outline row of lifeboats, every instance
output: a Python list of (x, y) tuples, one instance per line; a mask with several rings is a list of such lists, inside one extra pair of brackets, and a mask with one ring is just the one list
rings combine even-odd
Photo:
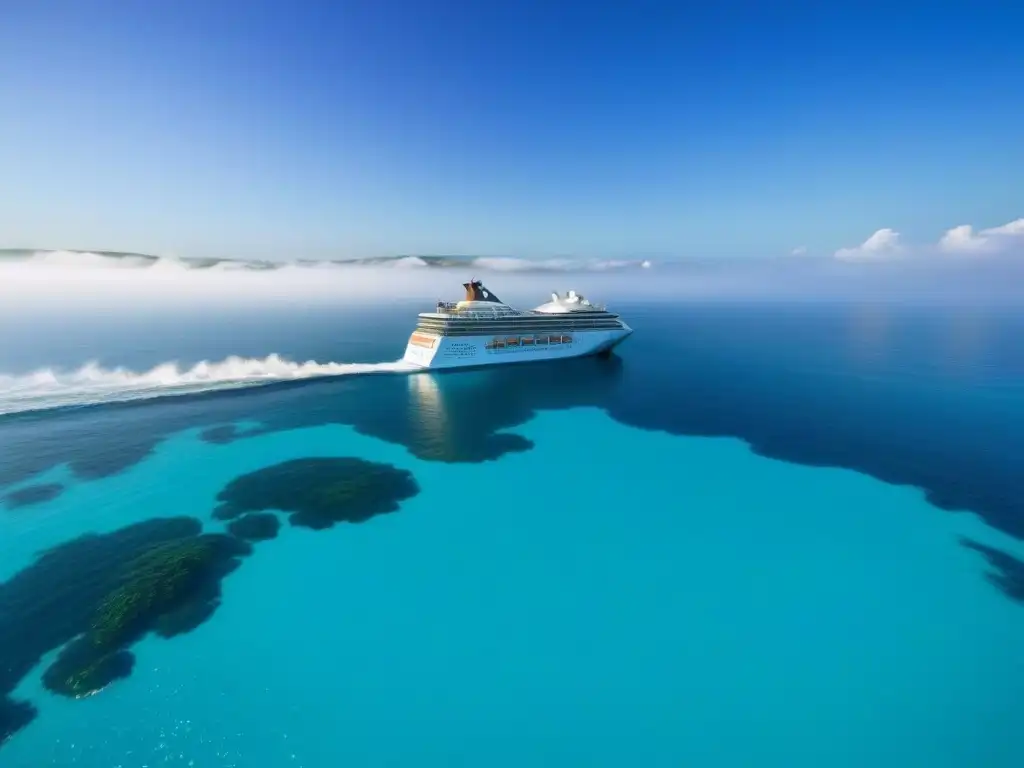
[(558, 336), (535, 336), (513, 337), (495, 338), (486, 344), (486, 349), (499, 349), (511, 347), (516, 347), (539, 346), (557, 344), (572, 344), (572, 336), (566, 335), (560, 335)]

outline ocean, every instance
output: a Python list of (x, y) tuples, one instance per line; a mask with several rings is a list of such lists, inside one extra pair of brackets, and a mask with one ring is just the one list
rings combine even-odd
[[(999, 768), (1024, 765), (1020, 702), (1024, 687), (1024, 316), (1016, 306), (854, 299), (793, 302), (747, 297), (720, 300), (635, 290), (637, 277), (582, 276), (636, 331), (613, 357), (412, 375), (386, 365), (400, 358), (416, 314), (437, 299), (434, 282), (406, 278), (399, 291), (376, 271), (377, 289), (343, 301), (211, 302), (194, 293), (188, 306), (89, 304), (61, 309), (54, 297), (6, 317), (0, 356), (0, 765), (12, 768), (442, 766), (714, 766)], [(487, 274), (484, 281), (539, 302), (569, 275)], [(452, 287), (469, 276), (441, 268)]]

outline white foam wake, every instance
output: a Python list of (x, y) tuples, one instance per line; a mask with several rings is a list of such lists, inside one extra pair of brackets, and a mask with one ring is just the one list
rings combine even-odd
[(160, 364), (145, 372), (136, 372), (122, 368), (106, 369), (92, 362), (72, 372), (61, 372), (46, 368), (26, 375), (10, 376), (0, 375), (0, 415), (29, 411), (134, 400), (251, 386), (283, 381), (371, 373), (410, 373), (419, 368), (403, 361), (374, 363), (296, 362), (272, 354), (265, 358), (244, 358), (233, 356), (217, 362), (204, 361), (184, 370), (174, 362)]

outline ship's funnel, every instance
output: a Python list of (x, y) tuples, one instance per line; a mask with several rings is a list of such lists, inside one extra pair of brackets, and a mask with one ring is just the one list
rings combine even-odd
[(466, 291), (465, 301), (485, 301), (500, 304), (500, 299), (483, 286), (480, 281), (473, 279), (468, 283), (462, 284)]

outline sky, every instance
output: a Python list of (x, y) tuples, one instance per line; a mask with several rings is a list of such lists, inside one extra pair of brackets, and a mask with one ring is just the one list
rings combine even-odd
[(195, 0), (13, 1), (4, 4), (0, 35), (0, 247), (123, 250), (184, 256), (292, 259), (417, 253), (668, 258), (812, 255), (850, 259), (922, 247), (982, 254), (1015, 237), (1011, 223), (1024, 216), (1024, 4), (978, 2), (663, 2), (387, 0), (199, 2)]

